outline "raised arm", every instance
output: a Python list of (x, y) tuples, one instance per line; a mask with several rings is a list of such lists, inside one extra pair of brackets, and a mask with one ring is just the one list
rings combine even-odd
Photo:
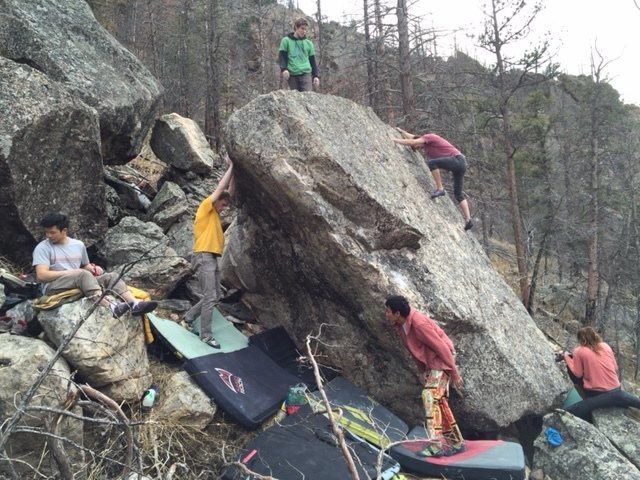
[[(227, 155), (225, 158), (225, 162), (228, 166), (227, 170), (221, 179), (213, 192), (210, 197), (212, 204), (219, 198), (223, 191), (228, 189), (235, 188), (235, 183), (233, 180), (233, 163)], [(232, 194), (231, 190), (229, 193)]]
[(391, 140), (398, 144), (403, 145), (409, 146), (414, 148), (423, 146), (425, 144), (425, 140), (421, 137), (413, 138), (403, 138), (391, 137)]
[(399, 127), (396, 127), (396, 130), (401, 134), (403, 138), (408, 139), (412, 139), (417, 137), (417, 136), (408, 132), (404, 130)]

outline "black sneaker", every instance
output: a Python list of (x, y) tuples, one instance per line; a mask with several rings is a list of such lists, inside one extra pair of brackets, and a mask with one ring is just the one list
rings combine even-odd
[(110, 309), (112, 313), (115, 318), (119, 318), (131, 309), (130, 305), (128, 303), (124, 302), (120, 302), (120, 303), (110, 305)]
[(473, 221), (470, 219), (465, 223), (464, 230), (466, 231), (472, 229), (474, 225)]
[(202, 338), (201, 337), (202, 343), (203, 342), (214, 348), (218, 349), (222, 347), (221, 346), (219, 342), (212, 336), (206, 336)]
[(140, 301), (132, 306), (131, 307), (131, 311), (132, 315), (136, 316), (140, 316), (150, 312), (156, 309), (159, 304), (155, 301)]

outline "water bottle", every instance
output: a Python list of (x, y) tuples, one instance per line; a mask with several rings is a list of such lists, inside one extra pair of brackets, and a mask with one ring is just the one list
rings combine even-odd
[(158, 393), (158, 389), (155, 385), (151, 385), (151, 386), (145, 393), (143, 397), (142, 404), (143, 408), (150, 408), (154, 405), (155, 399)]

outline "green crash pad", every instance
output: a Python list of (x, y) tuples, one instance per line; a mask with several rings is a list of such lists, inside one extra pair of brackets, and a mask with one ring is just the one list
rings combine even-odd
[(566, 410), (569, 407), (583, 400), (579, 393), (575, 387), (573, 387), (567, 394), (564, 401), (562, 408)]
[[(146, 314), (155, 332), (172, 350), (180, 358), (190, 359), (214, 353), (228, 353), (248, 347), (248, 338), (241, 332), (216, 309), (213, 311), (213, 335), (222, 346), (218, 350), (202, 342), (198, 335), (189, 331), (174, 321), (162, 318), (152, 313)], [(194, 324), (194, 332), (198, 333), (200, 320), (199, 317)]]

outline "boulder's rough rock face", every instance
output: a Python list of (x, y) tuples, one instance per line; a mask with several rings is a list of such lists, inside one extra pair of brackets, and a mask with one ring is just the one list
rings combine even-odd
[(110, 270), (120, 272), (124, 268), (125, 273), (123, 278), (128, 283), (147, 291), (156, 299), (165, 298), (190, 272), (190, 265), (185, 259), (177, 255), (173, 249), (167, 246), (168, 240), (159, 226), (151, 222), (143, 222), (134, 217), (124, 217), (119, 224), (109, 230), (104, 239), (99, 245), (100, 254), (108, 263)]
[[(54, 355), (54, 350), (41, 340), (6, 334), (0, 334), (0, 421), (4, 421), (14, 414), (16, 405), (31, 386), (41, 370)], [(68, 383), (71, 376), (69, 368), (64, 359), (59, 359), (36, 392), (29, 406), (35, 408), (28, 411), (23, 417), (17, 428), (46, 429), (46, 421), (52, 415), (48, 412), (35, 410), (38, 406), (63, 410), (67, 394)], [(20, 460), (12, 463), (20, 478), (38, 478), (30, 465), (38, 466), (43, 477), (54, 478), (58, 470), (49, 453), (42, 458), (42, 452), (46, 450), (47, 437), (37, 434), (16, 432), (10, 436), (6, 449), (9, 458)], [(83, 445), (83, 421), (63, 415), (59, 428), (58, 434), (79, 445)], [(74, 471), (80, 471), (84, 457), (83, 452), (65, 443), (64, 448)], [(0, 478), (13, 478), (9, 473), (8, 463), (3, 460), (0, 464)], [(81, 407), (75, 407), (70, 411), (76, 415), (82, 415)]]
[[(103, 183), (99, 125), (95, 110), (67, 92), (65, 88), (37, 70), (0, 57), (0, 188), (0, 208), (3, 218), (3, 227), (0, 231), (0, 252), (21, 263), (30, 259), (31, 252), (41, 234), (39, 222), (47, 211), (63, 211), (70, 217), (72, 234), (90, 245), (103, 235), (107, 226), (105, 211), (105, 192)], [(0, 14), (0, 31), (7, 16)], [(4, 40), (0, 32), (0, 49)]]
[(150, 142), (151, 148), (160, 160), (181, 170), (205, 174), (211, 172), (214, 160), (214, 154), (209, 145), (204, 134), (193, 120), (182, 117), (175, 113), (170, 113), (159, 118), (154, 125)]
[[(544, 417), (542, 434), (534, 441), (535, 452), (533, 462), (534, 469), (543, 469), (546, 478), (554, 480), (568, 479), (577, 480), (640, 480), (640, 471), (626, 458), (621, 454), (602, 432), (592, 425), (566, 412), (559, 410)], [(560, 434), (563, 440), (562, 445), (556, 447), (548, 444), (544, 431), (549, 427), (556, 429)]]
[(123, 163), (134, 157), (140, 150), (142, 142), (157, 112), (162, 88), (142, 63), (116, 41), (95, 19), (88, 4), (82, 0), (2, 0), (2, 14), (0, 18), (0, 56), (28, 66), (44, 74), (49, 80), (62, 86), (72, 97), (82, 101), (97, 111), (99, 121), (103, 155), (105, 163)]
[(176, 372), (163, 382), (158, 401), (152, 411), (151, 421), (155, 417), (162, 421), (182, 426), (204, 429), (212, 420), (216, 412), (216, 406), (194, 382), (186, 372)]
[(546, 341), (517, 298), (494, 269), (472, 233), (463, 232), (463, 220), (450, 198), (429, 199), (433, 183), (423, 158), (388, 139), (395, 131), (380, 121), (371, 110), (339, 97), (279, 90), (259, 97), (233, 114), (228, 123), (228, 150), (235, 164), (242, 205), (236, 222), (227, 230), (227, 246), (223, 261), (223, 275), (229, 283), (248, 288), (244, 298), (266, 326), (284, 325), (300, 344), (307, 335), (321, 332), (325, 350), (350, 379), (397, 412), (416, 421), (421, 417), (415, 371), (396, 335), (384, 319), (383, 301), (389, 294), (404, 294), (417, 309), (429, 312), (453, 339), (464, 382), (462, 399), (453, 394), (453, 408), (459, 422), (467, 429), (486, 430), (507, 426), (524, 415), (545, 412), (560, 393), (568, 390)]
[(609, 408), (596, 410), (593, 413), (594, 424), (624, 456), (636, 466), (640, 470), (640, 422), (629, 417), (626, 408)]
[(153, 216), (153, 221), (166, 231), (188, 210), (188, 204), (185, 193), (177, 184), (167, 181), (162, 186), (150, 205), (148, 213)]
[[(104, 307), (98, 307), (87, 319), (63, 352), (63, 357), (77, 370), (80, 377), (117, 401), (131, 401), (138, 400), (151, 382), (151, 378), (141, 319), (127, 314), (118, 319), (114, 318), (109, 310)], [(39, 312), (38, 318), (47, 336), (55, 345), (59, 345), (90, 308), (92, 302), (84, 298), (78, 301), (63, 305), (57, 309)]]
[(183, 215), (180, 220), (172, 225), (166, 234), (169, 240), (169, 246), (175, 250), (177, 254), (185, 258), (190, 258), (194, 241), (193, 232), (193, 223), (192, 216), (187, 215)]

